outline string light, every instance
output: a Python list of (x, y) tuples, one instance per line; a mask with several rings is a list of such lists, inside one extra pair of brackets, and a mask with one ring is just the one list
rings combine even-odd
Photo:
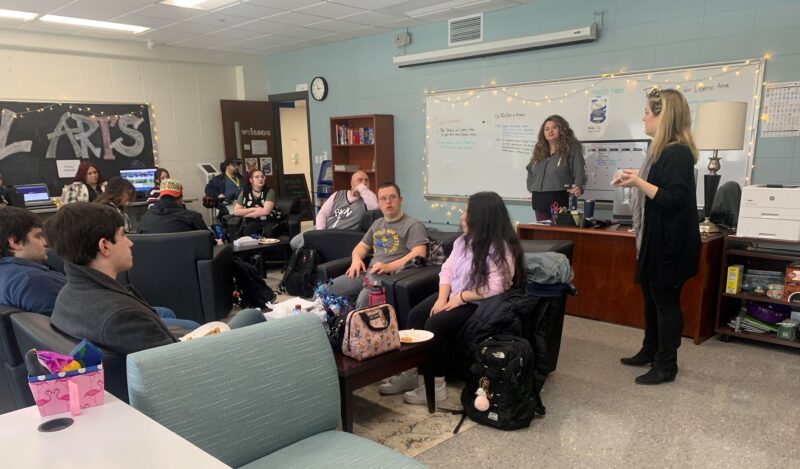
[[(39, 113), (51, 110), (56, 110), (59, 108), (66, 107), (69, 111), (87, 113), (93, 118), (97, 116), (91, 113), (91, 107), (83, 107), (73, 104), (59, 102), (53, 103), (37, 108), (25, 107), (25, 111), (14, 112), (16, 118), (24, 118), (26, 115), (34, 113)], [(114, 117), (118, 118), (126, 115), (138, 117), (143, 117), (143, 112), (147, 105), (140, 105), (140, 111), (131, 112), (120, 114), (104, 114), (104, 111), (100, 111), (100, 115), (104, 117)]]
[[(463, 103), (466, 108), (472, 99), (479, 99), (482, 94), (487, 92), (494, 96), (503, 95), (507, 104), (516, 102), (526, 106), (540, 107), (542, 103), (551, 103), (555, 100), (562, 105), (566, 100), (575, 96), (587, 96), (608, 81), (620, 78), (617, 73), (603, 73), (587, 82), (583, 88), (573, 88), (554, 97), (547, 94), (543, 96), (533, 96), (521, 94), (526, 90), (521, 90), (516, 86), (499, 86), (495, 80), (467, 90), (437, 92), (424, 90), (426, 95), (433, 98), (433, 104), (440, 104), (445, 101), (449, 102), (453, 99)], [(643, 76), (635, 72), (630, 73), (638, 78), (626, 78), (626, 84), (633, 86), (639, 85), (647, 89), (663, 89), (668, 88), (691, 91), (714, 85), (716, 79), (728, 75), (740, 77), (743, 68), (752, 64), (753, 60), (749, 59), (739, 63), (722, 65), (715, 69), (705, 68), (706, 72), (712, 70), (710, 74), (695, 78), (688, 74), (682, 76), (683, 82), (679, 79), (671, 83), (668, 77), (660, 81), (652, 72)], [(746, 153), (750, 170), (745, 178), (745, 185), (750, 184), (752, 171), (755, 167), (752, 160), (755, 149), (755, 140), (756, 126), (747, 126), (750, 132), (749, 145)], [(446, 216), (450, 217), (455, 213), (463, 213), (463, 209), (459, 209), (435, 202), (430, 204), (430, 209), (443, 211)], [(423, 196), (428, 192), (428, 174), (423, 170), (424, 189)], [(764, 71), (760, 64), (754, 72), (758, 75)], [(427, 145), (423, 153), (422, 159), (427, 162)], [(767, 53), (761, 58), (765, 61), (770, 59), (771, 55)], [(429, 139), (430, 126), (426, 126), (426, 139)], [(759, 118), (764, 122), (768, 117), (765, 112)], [(760, 95), (755, 95), (754, 99), (758, 102)], [(626, 73), (623, 68), (619, 73)], [(451, 102), (451, 107), (456, 107)]]

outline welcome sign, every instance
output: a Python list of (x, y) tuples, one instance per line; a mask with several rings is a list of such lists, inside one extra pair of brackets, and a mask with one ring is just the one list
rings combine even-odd
[(14, 185), (44, 182), (48, 184), (52, 195), (60, 194), (62, 187), (71, 180), (71, 175), (65, 173), (63, 168), (75, 168), (80, 161), (92, 161), (106, 178), (118, 175), (120, 170), (150, 168), (154, 167), (153, 139), (148, 105), (142, 104), (96, 104), (29, 102), (0, 102), (0, 174), (3, 174), (5, 184)]

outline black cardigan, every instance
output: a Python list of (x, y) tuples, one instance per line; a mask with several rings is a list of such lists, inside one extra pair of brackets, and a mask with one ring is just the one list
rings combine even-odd
[(648, 182), (658, 187), (658, 191), (653, 199), (645, 197), (643, 238), (638, 260), (636, 282), (647, 282), (657, 285), (678, 285), (696, 274), (698, 270), (700, 250), (700, 243), (694, 174), (694, 164), (691, 152), (687, 146), (679, 144), (671, 144), (665, 149), (657, 162), (653, 164), (647, 178)]

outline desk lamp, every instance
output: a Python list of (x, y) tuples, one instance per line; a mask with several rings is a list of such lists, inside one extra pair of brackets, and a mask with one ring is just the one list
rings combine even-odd
[(710, 213), (721, 177), (717, 172), (720, 168), (720, 158), (717, 153), (721, 150), (741, 150), (743, 145), (747, 107), (747, 102), (729, 102), (713, 102), (700, 104), (697, 109), (694, 131), (694, 140), (698, 150), (713, 150), (713, 155), (709, 159), (708, 170), (709, 174), (704, 175), (704, 221), (700, 223), (700, 232), (704, 234), (719, 232), (719, 228), (709, 220)]

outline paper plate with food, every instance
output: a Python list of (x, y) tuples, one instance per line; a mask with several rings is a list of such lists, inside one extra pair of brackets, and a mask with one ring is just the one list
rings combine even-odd
[(230, 327), (225, 323), (218, 321), (214, 321), (202, 325), (191, 332), (179, 338), (180, 341), (188, 341), (224, 332), (230, 331)]
[(272, 238), (260, 238), (258, 241), (259, 244), (275, 244), (280, 242), (280, 239)]
[(415, 343), (424, 342), (433, 338), (435, 336), (432, 332), (425, 330), (421, 330), (411, 329), (409, 330), (400, 330), (399, 335), (401, 343)]

